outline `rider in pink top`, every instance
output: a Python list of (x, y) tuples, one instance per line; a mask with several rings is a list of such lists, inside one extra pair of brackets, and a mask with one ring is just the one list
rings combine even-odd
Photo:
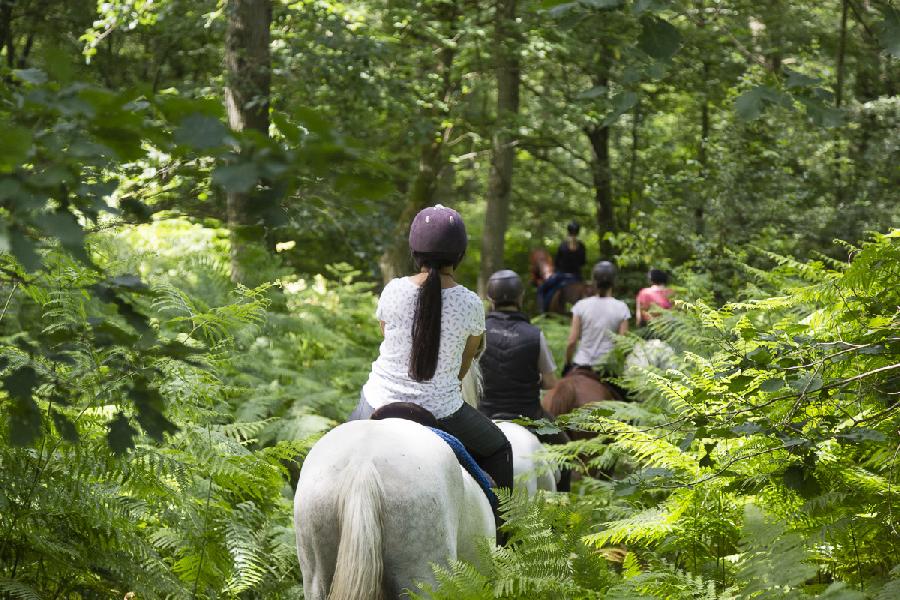
[(656, 269), (651, 269), (649, 275), (650, 287), (641, 289), (636, 298), (636, 306), (635, 317), (637, 326), (647, 323), (654, 317), (656, 312), (660, 309), (671, 309), (673, 305), (671, 298), (673, 291), (666, 286), (668, 282), (668, 276), (664, 271)]

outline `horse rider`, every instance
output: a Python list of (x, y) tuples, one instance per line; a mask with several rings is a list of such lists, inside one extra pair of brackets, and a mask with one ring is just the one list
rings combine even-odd
[(624, 335), (628, 330), (628, 321), (631, 316), (628, 306), (623, 302), (613, 297), (612, 292), (616, 274), (616, 267), (610, 261), (600, 261), (593, 268), (592, 275), (597, 295), (579, 300), (574, 306), (571, 327), (566, 349), (566, 364), (564, 374), (571, 368), (581, 368), (593, 370), (598, 367), (603, 369), (606, 358), (614, 347), (614, 334)]
[(567, 226), (567, 230), (568, 236), (560, 245), (557, 251), (555, 261), (556, 271), (562, 273), (567, 273), (573, 275), (578, 281), (582, 281), (582, 270), (586, 262), (586, 249), (584, 243), (578, 239), (580, 228), (579, 224), (575, 221), (571, 221)]
[(394, 403), (414, 403), (431, 412), (436, 419), (439, 428), (459, 439), (482, 469), (501, 487), (513, 488), (512, 448), (506, 437), (493, 421), (463, 401), (461, 382), (483, 342), (485, 327), (484, 308), (480, 297), (455, 281), (455, 270), (463, 259), (467, 245), (467, 234), (463, 219), (457, 211), (439, 204), (420, 211), (412, 222), (409, 235), (409, 246), (419, 273), (394, 279), (386, 285), (379, 299), (376, 313), (384, 338), (357, 406), (348, 420), (370, 418), (374, 412)]
[(546, 311), (549, 307), (554, 295), (558, 290), (575, 281), (582, 281), (582, 269), (586, 261), (586, 247), (577, 237), (580, 231), (580, 227), (577, 222), (573, 221), (567, 225), (568, 236), (560, 245), (556, 253), (554, 273), (541, 284), (538, 289), (538, 299), (542, 311)]
[[(552, 420), (551, 416), (543, 410), (540, 403), (541, 389), (551, 389), (556, 383), (556, 366), (542, 330), (530, 323), (528, 318), (521, 310), (524, 290), (521, 278), (513, 270), (501, 270), (490, 276), (487, 285), (487, 295), (493, 307), (486, 317), (486, 348), (479, 361), (483, 377), (483, 393), (479, 401), (478, 409), (489, 418), (504, 418), (526, 417), (535, 420), (544, 418)], [(542, 443), (564, 444), (571, 440), (561, 431), (554, 434), (536, 434)], [(569, 470), (562, 471), (557, 491), (569, 491), (571, 475)]]
[(671, 309), (673, 305), (671, 298), (673, 290), (667, 287), (669, 278), (667, 272), (657, 269), (651, 269), (648, 274), (650, 286), (641, 289), (637, 295), (635, 317), (636, 327), (648, 323), (663, 310)]

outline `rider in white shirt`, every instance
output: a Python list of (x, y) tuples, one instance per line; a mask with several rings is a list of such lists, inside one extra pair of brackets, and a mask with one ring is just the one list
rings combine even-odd
[(614, 347), (614, 334), (624, 335), (628, 330), (628, 320), (632, 317), (627, 304), (611, 296), (616, 273), (615, 265), (607, 261), (601, 261), (595, 265), (592, 274), (597, 291), (596, 295), (579, 301), (574, 305), (572, 323), (566, 351), (566, 364), (572, 366), (593, 369), (604, 364), (606, 357)]
[(463, 401), (461, 383), (483, 341), (485, 326), (484, 306), (478, 296), (455, 281), (454, 273), (466, 250), (467, 236), (462, 218), (455, 210), (438, 205), (422, 210), (414, 219), (410, 230), (409, 243), (419, 273), (391, 281), (382, 292), (376, 313), (385, 337), (357, 407), (349, 420), (369, 418), (375, 411), (396, 403), (413, 403), (432, 412), (440, 428), (459, 439), (478, 463), (494, 480), (498, 486), (513, 489), (512, 451), (507, 438), (491, 420)]

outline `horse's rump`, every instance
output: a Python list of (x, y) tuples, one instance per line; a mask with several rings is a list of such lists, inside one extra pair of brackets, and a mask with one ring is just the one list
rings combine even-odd
[[(339, 590), (351, 590), (353, 599), (397, 597), (404, 588), (412, 588), (417, 581), (433, 582), (432, 563), (443, 564), (458, 558), (477, 559), (477, 538), (494, 536), (494, 523), (489, 504), (473, 479), (463, 471), (448, 445), (425, 427), (399, 419), (353, 421), (336, 427), (317, 442), (305, 460), (297, 486), (294, 509), (298, 554), (304, 579), (305, 597), (309, 600), (323, 600)], [(379, 572), (380, 585), (372, 584)], [(363, 586), (363, 577), (371, 583)]]

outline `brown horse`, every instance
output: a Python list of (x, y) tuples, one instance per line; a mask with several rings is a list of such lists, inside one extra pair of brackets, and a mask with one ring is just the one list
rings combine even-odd
[[(554, 294), (544, 311), (559, 314), (568, 314), (570, 307), (580, 300), (593, 294), (594, 290), (592, 285), (579, 281), (573, 281), (559, 288)], [(529, 267), (530, 279), (533, 285), (540, 286), (555, 273), (552, 257), (546, 249), (536, 248), (529, 254)]]
[[(601, 381), (598, 375), (591, 370), (584, 368), (574, 368), (564, 377), (560, 379), (554, 387), (545, 394), (541, 401), (543, 409), (555, 418), (560, 415), (568, 413), (592, 403), (613, 400), (623, 400), (622, 396), (611, 386)], [(596, 437), (595, 433), (579, 431), (568, 431), (571, 439), (586, 439)]]

